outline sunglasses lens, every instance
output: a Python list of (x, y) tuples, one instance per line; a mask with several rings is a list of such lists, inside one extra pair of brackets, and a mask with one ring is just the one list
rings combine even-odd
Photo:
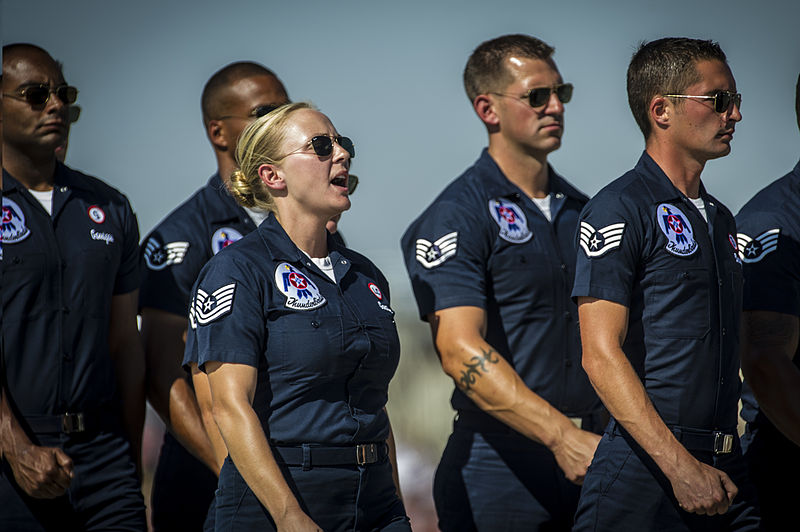
[(348, 177), (348, 194), (351, 195), (354, 193), (357, 187), (359, 182), (359, 178), (355, 175), (351, 174)]
[[(351, 159), (355, 157), (355, 152), (354, 145), (351, 139), (347, 137), (341, 136), (337, 138), (337, 141), (343, 149), (344, 148), (349, 154)], [(357, 178), (356, 181), (357, 184)]]
[(61, 86), (56, 88), (56, 94), (59, 99), (65, 104), (71, 104), (76, 101), (78, 92), (76, 88), (71, 86)]
[(732, 98), (730, 93), (723, 91), (719, 91), (715, 96), (715, 112), (721, 113), (727, 111), (730, 105)]
[(264, 116), (269, 113), (276, 109), (279, 106), (271, 105), (261, 105), (253, 109), (251, 115), (257, 118)]
[(573, 92), (573, 84), (568, 83), (557, 86), (556, 89), (556, 93), (558, 98), (561, 103), (567, 103), (571, 100)]
[(529, 102), (530, 106), (534, 108), (544, 106), (548, 101), (552, 90), (548, 87), (546, 88), (537, 88), (530, 91), (529, 96)]
[(319, 156), (324, 157), (331, 155), (333, 149), (333, 145), (332, 141), (329, 137), (325, 136), (316, 136), (311, 139), (311, 144), (315, 154)]
[(41, 105), (47, 102), (49, 95), (49, 86), (40, 85), (42, 86), (35, 86), (24, 89), (24, 96), (27, 102), (32, 105)]

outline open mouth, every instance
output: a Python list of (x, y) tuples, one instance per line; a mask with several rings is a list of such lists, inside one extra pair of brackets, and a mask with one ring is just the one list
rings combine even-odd
[(331, 181), (332, 184), (336, 186), (347, 188), (347, 179), (346, 175), (342, 175), (335, 178)]

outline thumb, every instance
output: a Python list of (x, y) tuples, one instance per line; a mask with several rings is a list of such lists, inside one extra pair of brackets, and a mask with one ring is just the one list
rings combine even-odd
[(729, 503), (732, 503), (734, 499), (738, 493), (738, 488), (730, 478), (728, 475), (723, 472), (720, 475), (721, 484), (727, 495)]
[(71, 478), (73, 475), (73, 464), (72, 460), (64, 451), (59, 448), (54, 448), (54, 455), (57, 462), (61, 469)]

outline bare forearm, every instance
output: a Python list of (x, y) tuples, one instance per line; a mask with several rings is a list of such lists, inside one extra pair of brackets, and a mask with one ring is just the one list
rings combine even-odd
[(187, 379), (184, 377), (173, 382), (169, 395), (169, 430), (188, 451), (216, 474), (218, 474), (221, 464), (218, 464), (216, 456), (202, 419), (201, 412), (194, 393)]
[(196, 365), (192, 365), (191, 371), (195, 394), (200, 412), (205, 431), (212, 447), (216, 462), (216, 471), (220, 470), (228, 453), (228, 451), (212, 413), (212, 401), (208, 378), (205, 373), (199, 370)]

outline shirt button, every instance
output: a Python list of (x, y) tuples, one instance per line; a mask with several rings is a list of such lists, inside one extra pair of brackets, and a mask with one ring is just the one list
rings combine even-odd
[(319, 322), (315, 320), (314, 319), (311, 323), (312, 327), (317, 328), (320, 326)]
[(312, 265), (313, 264), (309, 261), (307, 261), (306, 264), (307, 267), (311, 267)]
[(60, 192), (64, 193), (65, 192), (69, 189), (67, 188), (69, 187), (64, 186), (60, 187)]
[(562, 271), (566, 271), (567, 269), (567, 265), (562, 263), (560, 266), (562, 270)]
[(563, 318), (568, 321), (571, 320), (572, 317), (570, 313), (568, 311), (563, 313)]
[(341, 260), (341, 264), (347, 264), (347, 261), (343, 259)]
[(726, 328), (723, 327), (721, 331), (721, 332), (723, 336), (726, 335)]
[(722, 279), (718, 279), (718, 285), (721, 286), (723, 285), (723, 283)]

